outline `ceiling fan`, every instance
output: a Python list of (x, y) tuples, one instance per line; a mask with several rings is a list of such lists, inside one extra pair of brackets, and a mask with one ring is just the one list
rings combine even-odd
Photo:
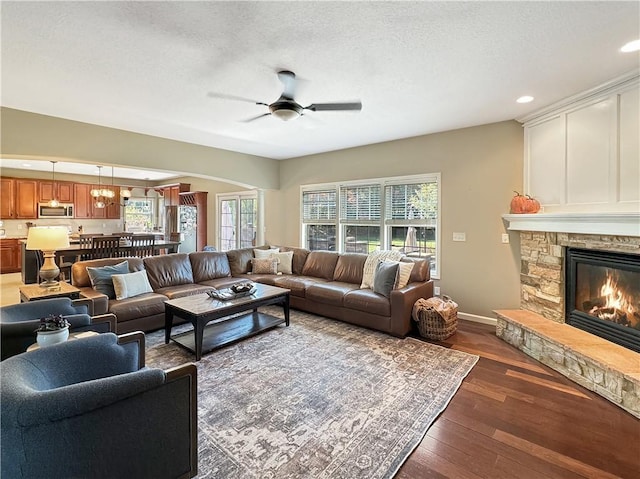
[(302, 106), (294, 100), (294, 96), (296, 77), (294, 73), (290, 71), (285, 70), (277, 72), (278, 77), (284, 86), (283, 92), (275, 102), (269, 104), (232, 95), (221, 94), (210, 92), (208, 96), (219, 98), (249, 102), (268, 107), (270, 111), (266, 113), (244, 120), (244, 122), (250, 122), (268, 116), (274, 116), (280, 120), (287, 121), (298, 118), (304, 114), (304, 110), (317, 111), (359, 111), (363, 108), (361, 102), (339, 103), (313, 103), (307, 106)]

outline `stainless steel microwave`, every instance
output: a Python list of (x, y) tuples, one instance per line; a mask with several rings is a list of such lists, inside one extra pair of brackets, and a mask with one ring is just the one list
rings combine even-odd
[(74, 208), (73, 204), (60, 204), (57, 206), (51, 206), (47, 203), (38, 203), (38, 218), (74, 218)]

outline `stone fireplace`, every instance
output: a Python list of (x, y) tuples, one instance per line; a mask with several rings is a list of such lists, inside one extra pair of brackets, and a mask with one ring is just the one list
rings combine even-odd
[[(623, 347), (611, 342), (621, 331), (631, 337), (631, 343), (640, 340), (640, 328), (635, 327), (640, 318), (633, 309), (639, 307), (640, 259), (640, 214), (618, 214), (611, 223), (611, 216), (602, 215), (603, 222), (577, 221), (585, 218), (592, 220), (596, 215), (539, 215), (504, 215), (510, 223), (509, 229), (520, 231), (521, 247), (521, 310), (498, 311), (497, 334), (501, 338), (583, 386), (598, 393), (640, 418), (640, 355), (627, 345)], [(614, 263), (621, 259), (631, 261), (614, 273), (619, 287), (623, 287), (625, 296), (632, 295), (632, 311), (622, 313), (606, 303), (602, 289), (606, 284), (606, 271), (613, 272), (602, 263), (613, 259)], [(584, 327), (584, 322), (592, 321), (595, 311), (617, 318), (623, 324), (605, 325), (605, 334), (599, 334), (600, 327)], [(575, 286), (567, 286), (566, 279), (575, 280), (579, 262), (582, 273), (593, 273), (577, 291)], [(600, 281), (599, 275), (604, 275), (604, 285), (593, 286)]]

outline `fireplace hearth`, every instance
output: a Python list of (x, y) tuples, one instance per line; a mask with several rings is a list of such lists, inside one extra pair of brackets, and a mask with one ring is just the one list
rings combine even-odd
[(640, 256), (607, 251), (587, 250), (568, 247), (566, 253), (565, 273), (566, 323), (640, 353)]

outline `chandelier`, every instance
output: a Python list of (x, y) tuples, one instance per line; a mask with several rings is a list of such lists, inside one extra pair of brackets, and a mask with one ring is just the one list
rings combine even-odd
[(102, 188), (101, 181), (101, 172), (102, 166), (97, 166), (99, 175), (99, 183), (97, 189), (92, 189), (90, 192), (91, 196), (96, 199), (94, 205), (97, 208), (105, 208), (106, 204), (105, 199), (112, 199), (115, 195), (114, 191), (107, 188)]
[(55, 164), (58, 162), (56, 161), (51, 160), (52, 166), (52, 197), (50, 201), (48, 202), (48, 206), (53, 207), (57, 207), (59, 206), (59, 202), (56, 198), (56, 193), (55, 172)]

